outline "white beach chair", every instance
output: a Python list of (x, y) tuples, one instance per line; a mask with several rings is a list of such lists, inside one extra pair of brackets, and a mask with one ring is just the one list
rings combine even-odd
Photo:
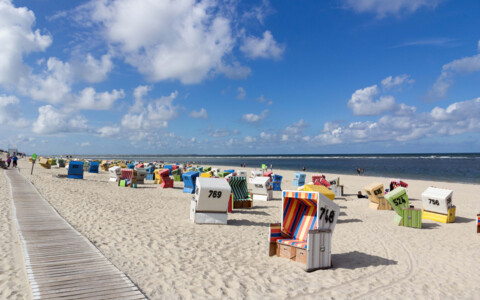
[(273, 197), (273, 192), (271, 188), (270, 190), (270, 179), (269, 177), (265, 177), (261, 176), (263, 177), (257, 177), (250, 179), (252, 197), (253, 200), (268, 201), (272, 199)]
[(117, 166), (113, 166), (108, 169), (109, 170), (109, 174), (110, 176), (109, 181), (113, 182), (117, 182), (120, 181), (121, 177), (121, 167)]
[(423, 210), (422, 218), (444, 223), (451, 223), (455, 222), (456, 206), (452, 202), (453, 191), (451, 190), (432, 187), (428, 187), (422, 194), (422, 198)]
[(227, 224), (228, 203), (230, 199), (231, 189), (229, 184), (225, 178), (207, 178), (199, 177), (196, 179), (195, 196), (192, 198), (191, 205), (190, 219), (197, 224)]

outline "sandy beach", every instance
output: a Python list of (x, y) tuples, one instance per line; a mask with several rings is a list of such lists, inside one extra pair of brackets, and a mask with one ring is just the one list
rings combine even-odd
[[(453, 204), (457, 206), (456, 223), (445, 224), (424, 220), (422, 230), (393, 225), (394, 211), (376, 211), (368, 208), (369, 199), (357, 199), (356, 195), (367, 184), (378, 180), (386, 186), (391, 179), (365, 176), (326, 174), (328, 180), (340, 176), (345, 195), (334, 200), (341, 206), (341, 214), (333, 235), (332, 248), (333, 268), (306, 273), (301, 264), (277, 257), (268, 257), (268, 224), (280, 221), (281, 192), (274, 192), (274, 200), (266, 202), (255, 201), (253, 209), (236, 210), (228, 216), (228, 225), (195, 225), (189, 219), (190, 195), (182, 192), (183, 183), (176, 181), (174, 189), (163, 189), (149, 181), (135, 189), (121, 188), (108, 180), (109, 174), (101, 170), (99, 174), (84, 173), (84, 180), (60, 178), (56, 174), (67, 174), (67, 170), (53, 167), (49, 171), (35, 164), (34, 175), (30, 175), (31, 164), (24, 160), (19, 160), (19, 167), (22, 174), (31, 181), (43, 196), (70, 223), (93, 243), (115, 265), (128, 276), (151, 299), (282, 299), (295, 297), (325, 299), (480, 299), (480, 262), (478, 253), (480, 238), (476, 233), (475, 215), (480, 212), (480, 185), (409, 180), (408, 194), (412, 205), (421, 209), (421, 193), (429, 186), (453, 189)], [(4, 188), (0, 198), (0, 212), (4, 221), (0, 226), (1, 252), (0, 299), (27, 299), (31, 297), (23, 268), (21, 250), (12, 220), (12, 209), (8, 185), (2, 173), (0, 183)], [(293, 171), (273, 170), (283, 176), (282, 189), (292, 189)], [(307, 182), (311, 179), (311, 173), (307, 172)]]

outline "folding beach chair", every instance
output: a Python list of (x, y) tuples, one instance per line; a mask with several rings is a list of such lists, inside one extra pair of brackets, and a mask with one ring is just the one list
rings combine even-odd
[(230, 198), (231, 188), (225, 179), (217, 178), (197, 178), (195, 190), (195, 197), (192, 197), (190, 219), (197, 224), (227, 224), (227, 218), (228, 202)]
[(253, 200), (250, 198), (248, 190), (246, 178), (244, 177), (231, 177), (228, 182), (231, 188), (233, 195), (233, 208), (249, 208), (253, 207)]
[(269, 245), (269, 256), (275, 255), (286, 258), (305, 264), (305, 270), (310, 271), (332, 267), (331, 256), (331, 237), (338, 219), (340, 209), (338, 205), (319, 192), (311, 192), (283, 191), (282, 198), (282, 208), (281, 206), (282, 219), (281, 223), (270, 224)]

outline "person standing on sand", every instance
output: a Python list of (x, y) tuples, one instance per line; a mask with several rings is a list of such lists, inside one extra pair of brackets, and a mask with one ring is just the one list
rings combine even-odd
[(270, 169), (273, 173), (273, 164), (270, 165)]
[(7, 168), (9, 168), (10, 167), (11, 159), (8, 155), (7, 157), (7, 161), (6, 159), (7, 164)]
[(305, 172), (306, 168), (304, 165), (302, 170)]
[(13, 165), (12, 167), (15, 168), (17, 167), (17, 161), (18, 159), (16, 155), (14, 153), (13, 159), (12, 157)]

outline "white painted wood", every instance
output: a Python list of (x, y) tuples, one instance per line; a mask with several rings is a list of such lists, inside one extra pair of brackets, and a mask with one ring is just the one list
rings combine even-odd
[(252, 170), (251, 173), (251, 178), (260, 177), (264, 176), (263, 175), (262, 171), (254, 170)]
[(146, 168), (135, 168), (137, 171), (137, 176), (136, 180), (137, 184), (144, 184), (145, 176), (146, 178), (147, 173), (145, 169)]
[(270, 178), (261, 176), (262, 177), (257, 177), (250, 179), (251, 194), (256, 195), (263, 195), (267, 196), (267, 200), (271, 199), (269, 191), (270, 189)]
[(227, 223), (227, 213), (211, 213), (197, 212), (195, 215), (195, 223), (198, 224), (221, 224), (226, 225)]
[(308, 234), (307, 243), (307, 260), (306, 271), (312, 271), (318, 269), (325, 268), (329, 268), (332, 266), (331, 259), (331, 244), (332, 232), (329, 230), (310, 230)]
[(247, 171), (245, 170), (238, 170), (237, 173), (237, 177), (243, 177), (247, 178)]
[(453, 191), (451, 190), (432, 187), (428, 187), (422, 194), (422, 199), (423, 209), (427, 211), (443, 214), (448, 214), (448, 209), (452, 207), (453, 205), (452, 199), (453, 195)]
[(196, 180), (195, 198), (197, 202), (196, 205), (196, 212), (227, 212), (228, 208), (228, 202), (230, 198), (231, 190), (230, 186), (225, 178), (206, 178), (198, 177)]
[(318, 193), (317, 210), (317, 223), (315, 227), (317, 229), (330, 230), (333, 232), (337, 222), (340, 211), (339, 205), (325, 196), (321, 193)]
[(110, 177), (109, 181), (115, 182), (120, 180), (121, 176), (121, 167), (117, 166), (114, 166), (109, 168), (109, 173)]

